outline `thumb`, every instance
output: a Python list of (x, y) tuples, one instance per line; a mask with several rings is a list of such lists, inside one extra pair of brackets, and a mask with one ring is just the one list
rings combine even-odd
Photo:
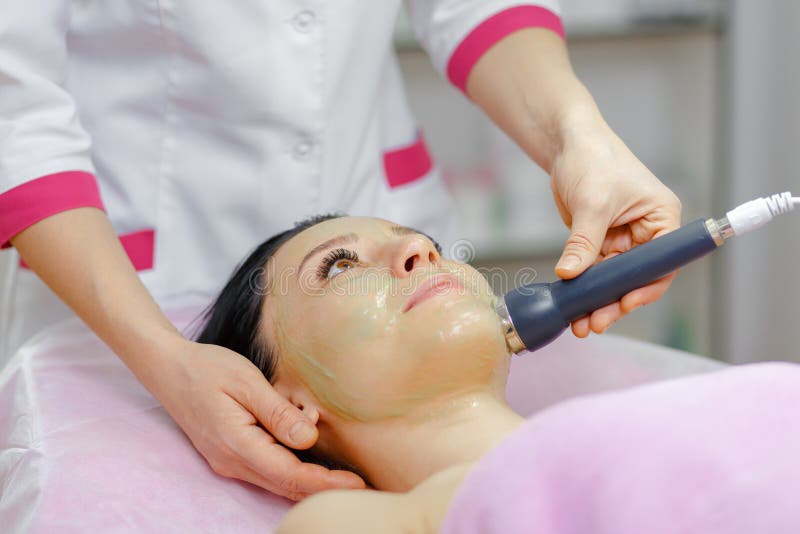
[(307, 449), (314, 445), (318, 437), (318, 432), (314, 423), (306, 417), (300, 409), (295, 406), (271, 387), (263, 387), (251, 388), (252, 393), (250, 397), (252, 404), (250, 408), (253, 414), (272, 436), (287, 446), (297, 449)]
[(563, 279), (568, 279), (576, 277), (593, 264), (599, 253), (607, 231), (607, 226), (599, 222), (599, 218), (590, 214), (576, 214), (573, 218), (570, 235), (566, 242), (563, 252), (555, 270), (557, 276)]

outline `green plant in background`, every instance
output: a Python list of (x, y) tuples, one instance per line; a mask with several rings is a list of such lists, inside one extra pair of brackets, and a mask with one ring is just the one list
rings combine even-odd
[(698, 349), (692, 326), (692, 323), (687, 315), (679, 311), (674, 311), (670, 316), (665, 333), (663, 343), (670, 347), (688, 352), (697, 353)]

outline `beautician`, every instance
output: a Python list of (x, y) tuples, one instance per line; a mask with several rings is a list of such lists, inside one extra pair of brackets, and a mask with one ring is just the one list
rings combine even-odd
[[(0, 26), (0, 245), (16, 247), (24, 263), (13, 278), (12, 297), (5, 310), (7, 348), (17, 346), (37, 330), (68, 315), (59, 297), (103, 339), (174, 418), (217, 473), (245, 480), (294, 499), (328, 488), (362, 486), (358, 476), (300, 462), (285, 446), (307, 449), (318, 438), (314, 422), (278, 395), (250, 362), (224, 348), (187, 341), (168, 321), (158, 306), (180, 295), (212, 296), (251, 246), (308, 215), (332, 211), (379, 216), (417, 228), (448, 241), (457, 235), (452, 205), (407, 105), (391, 39), (400, 1), (308, 1), (150, 2), (3, 1)], [(564, 279), (576, 276), (597, 260), (668, 232), (679, 225), (681, 206), (675, 195), (644, 167), (605, 123), (595, 103), (570, 67), (556, 1), (468, 0), (408, 0), (413, 26), (436, 68), (549, 172), (556, 204), (571, 233), (555, 272)], [(658, 299), (671, 283), (668, 277), (574, 323), (576, 336), (601, 331), (630, 310)]]

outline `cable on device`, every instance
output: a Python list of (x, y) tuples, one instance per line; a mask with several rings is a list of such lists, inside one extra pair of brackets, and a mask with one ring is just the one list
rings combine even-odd
[(722, 221), (722, 225), (727, 222), (732, 230), (734, 235), (738, 236), (760, 227), (778, 216), (793, 210), (796, 205), (800, 205), (800, 197), (793, 197), (790, 192), (783, 192), (764, 198), (759, 198), (743, 204), (726, 213), (726, 221)]

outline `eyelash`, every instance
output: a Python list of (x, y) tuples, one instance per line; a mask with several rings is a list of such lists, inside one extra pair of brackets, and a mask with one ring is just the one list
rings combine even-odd
[(331, 267), (338, 261), (344, 259), (357, 263), (359, 261), (358, 254), (353, 251), (341, 248), (330, 251), (325, 257), (318, 268), (316, 273), (318, 278), (322, 281), (326, 281), (328, 277)]

